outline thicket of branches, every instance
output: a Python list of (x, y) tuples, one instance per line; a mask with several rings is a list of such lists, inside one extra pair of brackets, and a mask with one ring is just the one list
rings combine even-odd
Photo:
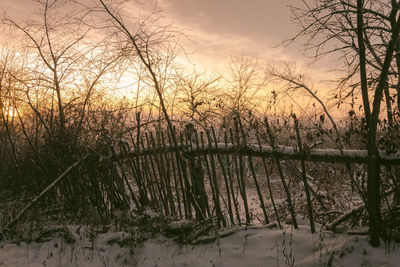
[[(185, 121), (191, 120), (205, 128), (226, 117), (232, 120), (233, 116), (253, 104), (254, 94), (262, 89), (259, 79), (263, 72), (254, 60), (238, 59), (232, 63), (230, 88), (222, 89), (227, 80), (221, 77), (208, 78), (201, 74), (185, 75), (175, 61), (176, 57), (185, 53), (178, 40), (186, 37), (182, 32), (170, 25), (164, 26), (159, 16), (150, 12), (149, 16), (123, 19), (123, 3), (94, 1), (86, 5), (73, 1), (61, 0), (51, 1), (37, 1), (37, 12), (24, 21), (19, 21), (6, 15), (1, 22), (2, 31), (10, 36), (1, 51), (0, 101), (1, 121), (0, 135), (1, 141), (1, 179), (2, 199), (9, 201), (17, 200), (22, 204), (38, 194), (69, 166), (86, 155), (109, 156), (115, 152), (115, 145), (122, 140), (132, 140), (133, 136), (146, 130), (167, 126), (172, 134), (175, 127), (183, 127)], [(80, 213), (93, 206), (102, 214), (109, 215), (112, 210), (129, 206), (123, 183), (112, 186), (117, 170), (109, 167), (112, 162), (105, 162), (103, 167), (95, 165), (90, 167), (90, 171), (82, 167), (76, 170), (55, 189), (45, 195), (42, 206), (61, 207), (68, 213)], [(179, 142), (173, 133), (171, 142)], [(226, 94), (227, 90), (235, 94)], [(124, 88), (129, 86), (119, 97)]]

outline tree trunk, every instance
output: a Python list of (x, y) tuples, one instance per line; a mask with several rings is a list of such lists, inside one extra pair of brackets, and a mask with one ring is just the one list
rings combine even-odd
[[(368, 151), (368, 158), (367, 199), (370, 233), (370, 242), (372, 246), (379, 246), (379, 236), (380, 232), (379, 225), (381, 220), (380, 215), (380, 170), (379, 155), (376, 143), (377, 127), (380, 111), (380, 107), (384, 89), (387, 84), (389, 67), (392, 60), (395, 48), (397, 44), (400, 28), (400, 20), (399, 16), (395, 22), (391, 24), (395, 26), (392, 30), (392, 38), (389, 43), (386, 53), (384, 62), (377, 86), (374, 95), (373, 107), (369, 124), (367, 149)], [(397, 9), (392, 11), (391, 17), (393, 17), (397, 15)]]
[(360, 73), (361, 87), (361, 91), (363, 103), (365, 118), (368, 123), (370, 120), (370, 113), (371, 113), (369, 104), (368, 89), (367, 84), (366, 63), (366, 59), (364, 39), (363, 32), (363, 12), (362, 12), (364, 1), (362, 0), (357, 0), (357, 35), (359, 50)]

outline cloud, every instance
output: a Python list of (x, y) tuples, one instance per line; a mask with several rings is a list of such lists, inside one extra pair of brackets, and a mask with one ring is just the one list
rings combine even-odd
[(164, 13), (166, 17), (172, 20), (176, 26), (185, 29), (187, 34), (191, 36), (192, 41), (185, 44), (189, 52), (195, 52), (191, 57), (197, 64), (207, 68), (220, 68), (227, 63), (232, 55), (243, 55), (260, 57), (272, 63), (279, 60), (295, 59), (299, 55), (298, 48), (283, 49), (277, 46), (280, 42), (294, 34), (295, 28), (290, 21), (290, 11), (286, 6), (290, 0), (280, 1), (250, 0), (252, 1), (232, 0), (160, 0), (157, 3), (160, 10)]
[[(122, 10), (127, 16), (132, 15), (130, 19), (142, 18), (153, 12), (164, 16), (164, 21), (184, 30), (191, 40), (183, 40), (183, 46), (189, 54), (190, 62), (185, 64), (212, 71), (221, 71), (230, 60), (231, 56), (238, 56), (243, 55), (257, 57), (271, 64), (282, 62), (305, 62), (306, 60), (301, 53), (302, 48), (300, 43), (285, 48), (277, 45), (282, 41), (294, 35), (297, 27), (290, 20), (290, 11), (287, 5), (296, 2), (292, 0), (269, 1), (261, 0), (250, 0), (246, 1), (240, 0), (127, 0)], [(0, 9), (8, 12), (11, 17), (19, 16), (22, 20), (27, 14), (34, 12), (37, 7), (34, 1), (0, 0)], [(330, 62), (326, 61), (319, 65), (328, 66)], [(80, 0), (89, 3), (92, 0)]]
[(280, 38), (289, 33), (293, 27), (289, 20), (290, 15), (287, 7), (285, 6), (288, 1), (276, 1), (254, 0), (249, 1), (235, 0), (204, 0), (200, 1), (196, 0), (160, 0), (158, 3), (163, 11), (169, 14), (180, 22), (198, 29), (202, 29), (212, 33), (228, 33), (251, 37), (256, 39), (271, 38), (275, 39)]

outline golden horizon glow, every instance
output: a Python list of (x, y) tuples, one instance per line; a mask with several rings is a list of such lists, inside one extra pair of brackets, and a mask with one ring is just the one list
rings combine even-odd
[[(203, 11), (213, 5), (221, 5), (208, 0), (203, 3), (198, 3), (191, 0), (184, 5), (194, 12), (194, 17), (190, 18), (185, 16), (186, 9), (177, 5), (182, 0), (174, 0), (170, 2), (161, 0), (155, 10), (162, 13), (160, 22), (166, 23), (172, 21), (177, 29), (183, 29), (183, 33), (190, 37), (181, 39), (185, 53), (178, 55), (175, 61), (185, 77), (193, 75), (194, 70), (206, 77), (214, 76), (223, 77), (218, 85), (225, 97), (234, 93), (235, 89), (228, 70), (233, 58), (245, 58), (258, 61), (265, 65), (276, 65), (280, 68), (285, 65), (294, 65), (298, 64), (304, 67), (312, 78), (307, 86), (317, 85), (311, 87), (318, 92), (318, 96), (325, 101), (329, 100), (329, 94), (333, 87), (325, 81), (334, 79), (337, 73), (326, 71), (330, 67), (320, 65), (327, 64), (328, 59), (319, 64), (309, 64), (299, 53), (295, 53), (293, 48), (272, 47), (282, 35), (281, 31), (277, 31), (269, 26), (258, 25), (256, 29), (235, 28), (236, 22), (232, 21), (234, 15), (238, 10), (227, 10), (226, 21), (221, 21), (212, 29), (208, 29), (209, 23), (201, 19), (207, 17), (217, 23), (219, 18), (215, 13), (197, 15), (196, 11)], [(289, 94), (280, 94), (287, 99), (278, 101), (274, 107), (270, 107), (274, 92), (281, 91), (285, 84), (281, 83), (268, 81), (262, 88), (249, 92), (244, 97), (252, 98), (255, 106), (262, 112), (272, 111), (285, 113), (290, 112), (306, 112), (316, 113), (322, 110), (318, 103), (300, 88), (297, 92), (293, 91)], [(118, 102), (128, 100), (134, 104), (141, 105), (150, 101), (158, 102), (151, 84), (147, 84), (131, 69), (122, 74), (114, 73), (104, 78), (96, 87), (102, 90), (107, 88), (110, 94), (109, 98)], [(141, 16), (145, 17), (154, 10), (154, 6), (126, 1), (124, 13), (137, 12), (138, 8), (144, 8)], [(172, 79), (165, 92), (167, 102), (176, 104), (175, 98), (180, 97), (179, 88), (174, 88)], [(26, 10), (13, 1), (5, 0), (1, 5), (18, 17), (25, 15), (16, 13), (17, 9)], [(255, 28), (256, 23), (249, 12), (255, 8), (239, 3), (235, 3), (236, 8), (242, 8), (247, 17)], [(83, 86), (85, 77), (74, 77), (74, 84), (64, 86), (79, 87)], [(270, 7), (282, 11), (282, 3), (278, 4), (268, 3)], [(332, 113), (340, 116), (344, 111), (332, 108)], [(4, 45), (10, 47), (13, 39), (5, 40)], [(286, 23), (282, 27), (287, 28), (289, 32), (294, 29)], [(270, 32), (271, 36), (261, 34), (263, 29)], [(264, 6), (263, 1), (257, 1), (256, 5)], [(33, 5), (34, 1), (28, 1), (26, 5)], [(177, 106), (174, 111), (185, 108)]]

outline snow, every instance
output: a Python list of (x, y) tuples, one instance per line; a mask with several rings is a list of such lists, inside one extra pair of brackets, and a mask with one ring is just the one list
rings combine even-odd
[(144, 210), (144, 214), (150, 217), (151, 218), (156, 218), (160, 216), (158, 213), (153, 210), (149, 208), (146, 208), (145, 212)]
[(283, 230), (273, 227), (251, 227), (237, 231), (232, 234), (206, 244), (195, 245), (189, 244), (178, 244), (171, 239), (160, 235), (144, 234), (140, 237), (137, 232), (109, 232), (93, 234), (93, 230), (88, 227), (67, 226), (77, 242), (68, 244), (61, 236), (55, 236), (50, 240), (42, 243), (8, 242), (0, 242), (0, 266), (83, 266), (87, 267), (102, 266), (226, 266), (234, 267), (245, 266), (326, 266), (330, 261), (335, 266), (398, 266), (400, 255), (398, 248), (372, 248), (368, 243), (367, 236), (350, 236), (346, 234), (334, 234), (320, 229), (316, 234), (312, 234), (306, 220), (300, 220), (300, 229), (293, 229), (291, 225), (285, 225)]

